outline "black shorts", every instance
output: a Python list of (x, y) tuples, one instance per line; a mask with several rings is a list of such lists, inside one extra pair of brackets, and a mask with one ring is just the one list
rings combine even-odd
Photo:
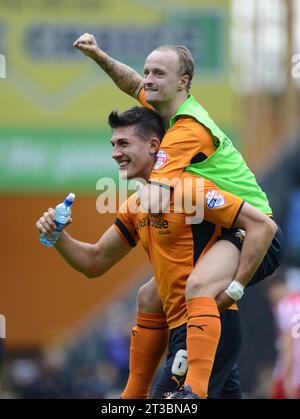
[[(278, 225), (278, 229), (272, 242), (261, 264), (246, 287), (251, 286), (263, 280), (267, 277), (271, 275), (278, 267), (283, 256), (283, 245), (284, 241), (283, 234), (279, 226)], [(238, 229), (234, 229), (230, 230), (223, 230), (223, 235), (218, 239), (230, 241), (232, 243), (240, 250), (242, 249), (243, 241), (243, 236)]]
[[(209, 383), (208, 398), (214, 398), (237, 399), (241, 398), (241, 392), (239, 379), (236, 362), (240, 350), (242, 339), (242, 335), (240, 319), (238, 310), (226, 310), (221, 316), (221, 326), (222, 324), (221, 334)], [(184, 382), (186, 375), (186, 370), (184, 375), (177, 375), (171, 372), (174, 365), (176, 354), (181, 350), (186, 351), (186, 324), (170, 331), (169, 352), (165, 363), (160, 371), (151, 391), (150, 398), (156, 399), (160, 399), (164, 398), (164, 394), (171, 391), (176, 391)]]

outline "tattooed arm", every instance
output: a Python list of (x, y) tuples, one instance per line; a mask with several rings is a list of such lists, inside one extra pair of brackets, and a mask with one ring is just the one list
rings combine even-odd
[(90, 34), (86, 33), (79, 37), (74, 43), (74, 47), (78, 49), (83, 53), (94, 60), (108, 75), (113, 80), (117, 87), (132, 97), (137, 98), (142, 86), (143, 79), (135, 70), (124, 64), (112, 58), (102, 51), (98, 46), (95, 37)]

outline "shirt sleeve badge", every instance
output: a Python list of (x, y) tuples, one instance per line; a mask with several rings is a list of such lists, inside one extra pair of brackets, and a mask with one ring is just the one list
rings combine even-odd
[(158, 151), (156, 155), (156, 160), (154, 166), (154, 170), (158, 170), (162, 168), (168, 161), (168, 157), (167, 153), (163, 150), (162, 149)]
[(205, 197), (206, 205), (209, 208), (217, 208), (222, 207), (225, 203), (225, 199), (224, 197), (219, 191), (215, 190), (209, 190), (206, 194), (206, 199)]

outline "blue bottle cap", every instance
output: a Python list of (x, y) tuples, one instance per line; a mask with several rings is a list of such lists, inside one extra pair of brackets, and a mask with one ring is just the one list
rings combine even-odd
[(64, 202), (66, 204), (64, 205), (71, 206), (73, 203), (76, 195), (73, 193), (69, 193)]

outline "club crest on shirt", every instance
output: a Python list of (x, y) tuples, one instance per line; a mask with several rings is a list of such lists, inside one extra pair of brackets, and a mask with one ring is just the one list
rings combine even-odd
[(206, 194), (206, 206), (209, 208), (217, 208), (221, 207), (225, 204), (225, 200), (224, 197), (219, 191), (215, 190), (209, 190)]
[(166, 164), (168, 160), (168, 156), (166, 152), (164, 150), (160, 150), (157, 152), (156, 159), (154, 167), (154, 170), (158, 170)]

